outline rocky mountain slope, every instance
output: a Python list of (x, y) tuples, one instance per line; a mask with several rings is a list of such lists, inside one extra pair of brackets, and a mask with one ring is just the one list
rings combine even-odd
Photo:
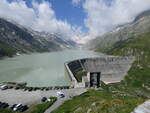
[(17, 23), (10, 22), (4, 19), (0, 18), (0, 57), (7, 56), (12, 56), (16, 54), (17, 53), (22, 53), (39, 52), (43, 52), (52, 51), (61, 50), (65, 48), (70, 48), (74, 46), (76, 44), (69, 40), (63, 40), (59, 34), (51, 34), (42, 32), (37, 32), (30, 29), (25, 28), (22, 26), (15, 24)]
[(90, 41), (87, 45), (90, 49), (93, 49), (99, 51), (104, 51), (104, 50), (112, 47), (112, 45), (119, 41), (122, 42), (120, 41), (125, 41), (125, 40), (134, 38), (149, 31), (150, 31), (150, 10), (148, 11), (146, 11), (137, 16), (133, 22), (119, 27), (111, 32), (105, 34), (105, 35), (98, 37), (95, 39)]

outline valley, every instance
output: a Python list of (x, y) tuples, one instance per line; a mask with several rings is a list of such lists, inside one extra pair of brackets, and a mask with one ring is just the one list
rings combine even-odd
[[(3, 95), (0, 95), (1, 100), (9, 102), (12, 104), (19, 101), (20, 95), (25, 95), (21, 103), (38, 103), (42, 97), (50, 95), (58, 97), (57, 103), (53, 105), (51, 110), (51, 106), (46, 113), (50, 112), (55, 113), (132, 113), (141, 113), (135, 109), (142, 104), (150, 99), (150, 23), (150, 11), (148, 10), (138, 15), (132, 22), (120, 25), (111, 31), (106, 33), (91, 40), (83, 46), (87, 50), (79, 49), (78, 44), (70, 39), (66, 39), (61, 33), (51, 33), (35, 31), (29, 28), (26, 28), (13, 22), (0, 18), (0, 82), (23, 82), (27, 83), (27, 87), (13, 87), (14, 89), (1, 90)], [(62, 102), (57, 93), (58, 90), (65, 92), (65, 98)], [(13, 98), (9, 100), (12, 96), (9, 92), (16, 94), (17, 101)], [(91, 77), (94, 72), (94, 76), (102, 75), (102, 79), (97, 77), (93, 78)], [(98, 87), (92, 86), (95, 81), (97, 78)], [(59, 86), (65, 86), (70, 87), (66, 90)], [(29, 100), (23, 101), (29, 97)], [(35, 101), (30, 99), (34, 97)], [(80, 83), (76, 85), (77, 81)], [(88, 81), (89, 77), (91, 81)]]
[[(52, 113), (74, 112), (77, 113), (89, 112), (87, 113), (132, 113), (130, 112), (137, 113), (145, 113), (150, 112), (148, 100), (146, 103), (142, 108), (137, 106), (141, 104), (145, 101), (150, 99), (150, 61), (150, 50), (149, 46), (150, 42), (150, 31), (149, 27), (150, 25), (149, 20), (150, 22), (150, 16), (148, 12), (141, 14), (135, 21), (129, 24), (124, 25), (117, 29), (107, 33), (105, 35), (95, 38), (97, 39), (92, 40), (85, 46), (89, 48), (89, 49), (109, 55), (118, 56), (134, 56), (135, 60), (128, 72), (127, 74), (121, 82), (109, 84), (107, 85), (103, 83), (100, 89), (96, 91), (97, 90), (90, 90), (86, 93), (74, 98), (71, 100), (67, 101)], [(69, 105), (69, 109), (65, 109), (68, 107)], [(136, 105), (136, 110), (135, 108)]]
[(8, 21), (8, 20), (0, 18), (0, 56), (1, 58), (5, 56), (11, 57), (17, 54), (27, 54), (40, 52), (40, 53), (44, 52), (59, 51), (64, 49), (68, 49), (75, 48), (76, 44), (76, 43), (70, 40), (68, 40), (62, 39), (62, 38), (61, 34), (53, 33), (53, 34), (42, 32), (38, 32), (33, 30), (29, 28), (26, 28), (18, 24), (11, 22)]

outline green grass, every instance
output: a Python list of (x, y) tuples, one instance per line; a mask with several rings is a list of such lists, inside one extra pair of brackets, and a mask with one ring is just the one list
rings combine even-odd
[[(48, 109), (51, 105), (57, 101), (57, 98), (55, 97), (50, 97), (51, 101), (50, 102), (46, 102), (41, 104), (39, 104), (31, 108), (25, 112), (23, 113), (44, 113), (46, 109)], [(6, 109), (4, 109), (0, 108), (0, 113), (22, 113), (20, 112), (16, 112), (12, 110)]]
[(128, 40), (118, 42), (114, 44), (112, 48), (106, 49), (104, 50), (100, 48), (97, 49), (97, 51), (104, 52), (107, 54), (111, 55), (120, 56), (134, 56), (135, 58), (136, 59), (124, 80), (119, 83), (110, 84), (108, 85), (102, 84), (103, 89), (104, 90), (100, 91), (91, 90), (86, 93), (81, 95), (82, 96), (75, 97), (71, 100), (67, 101), (52, 113), (85, 113), (90, 110), (90, 113), (128, 113), (132, 112), (134, 108), (141, 104), (149, 98), (147, 98), (150, 94), (150, 89), (149, 91), (150, 85), (150, 32), (149, 32)]
[(66, 101), (66, 102), (57, 109), (51, 113), (85, 113), (89, 110), (91, 110), (91, 112), (89, 113), (129, 113), (138, 105), (142, 103), (146, 100), (145, 98), (141, 98), (134, 96), (136, 97), (126, 96), (115, 96), (117, 95), (106, 91), (99, 91), (91, 90), (87, 92), (81, 95), (82, 96), (75, 97), (71, 100)]
[(4, 109), (0, 108), (0, 113), (18, 113), (11, 110), (5, 109)]
[(16, 54), (16, 51), (8, 47), (4, 44), (1, 44), (0, 42), (0, 57), (9, 56), (10, 57)]
[(44, 113), (46, 109), (47, 109), (58, 99), (55, 97), (50, 97), (51, 101), (49, 102), (44, 103), (40, 104), (37, 105), (30, 110), (31, 111), (25, 112), (28, 113)]
[(124, 42), (117, 44), (119, 43), (115, 44), (118, 46), (114, 46), (111, 50), (109, 50), (105, 53), (118, 56), (127, 56), (125, 55), (135, 56), (136, 60), (132, 66), (128, 73), (128, 76), (125, 77), (125, 82), (129, 87), (142, 88), (143, 86), (143, 89), (145, 85), (150, 85), (150, 45), (149, 47), (150, 41), (150, 32), (143, 35), (136, 37), (138, 38), (128, 40)]

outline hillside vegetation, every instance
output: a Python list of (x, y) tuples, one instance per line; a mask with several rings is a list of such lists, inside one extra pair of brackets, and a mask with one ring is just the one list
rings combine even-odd
[(16, 54), (16, 51), (11, 48), (10, 47), (3, 44), (0, 44), (0, 57), (7, 56), (11, 57), (12, 56)]
[(150, 87), (150, 32), (149, 32), (142, 35), (137, 36), (135, 39), (129, 39), (125, 41), (121, 42), (117, 42), (116, 45), (115, 43), (112, 49), (106, 51), (107, 55), (108, 54), (119, 56), (134, 56), (136, 60), (132, 66), (132, 67), (128, 73), (128, 76), (125, 77), (125, 82), (128, 86), (144, 88), (149, 89)]
[(144, 102), (145, 100), (145, 98), (141, 98), (129, 96), (125, 96), (114, 93), (110, 93), (104, 90), (102, 91), (91, 90), (87, 92), (81, 95), (82, 96), (75, 97), (71, 100), (66, 101), (64, 104), (54, 111), (51, 113), (129, 113), (138, 105)]
[(137, 16), (133, 22), (118, 26), (118, 27), (110, 32), (108, 32), (101, 36), (99, 36), (96, 38), (90, 41), (89, 42), (89, 43), (85, 45), (90, 49), (95, 50), (95, 49), (99, 51), (103, 52), (109, 48), (109, 49), (112, 48), (113, 45), (116, 45), (117, 42), (123, 42), (129, 39), (131, 39), (135, 38), (140, 35), (144, 34), (150, 31), (150, 10), (147, 11), (145, 11)]
[(80, 96), (73, 98), (73, 99), (66, 102), (52, 113), (131, 113), (134, 109), (136, 107), (140, 104), (142, 103), (149, 98), (150, 98), (150, 32), (148, 32), (141, 35), (136, 36), (123, 41), (119, 41), (114, 44), (111, 48), (104, 49), (98, 48), (98, 51), (102, 50), (102, 52), (103, 52), (110, 55), (121, 56), (133, 56), (135, 57), (135, 61), (132, 66), (124, 80), (119, 83), (110, 84), (108, 85), (102, 84), (102, 90), (90, 90), (86, 93)]

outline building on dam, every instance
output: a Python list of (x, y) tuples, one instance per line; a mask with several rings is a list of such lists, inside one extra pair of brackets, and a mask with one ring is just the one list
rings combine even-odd
[(82, 76), (82, 85), (85, 87), (100, 87), (100, 78), (101, 72), (86, 72), (88, 73), (84, 76)]
[(131, 66), (134, 60), (134, 58), (132, 57), (122, 57), (110, 56), (106, 56), (108, 57), (90, 58), (80, 59), (72, 61), (65, 63), (65, 69), (67, 76), (69, 76), (72, 86), (76, 88), (81, 87), (98, 87), (101, 85), (101, 81), (102, 81), (107, 84), (109, 83), (120, 82), (124, 77), (127, 73)]

